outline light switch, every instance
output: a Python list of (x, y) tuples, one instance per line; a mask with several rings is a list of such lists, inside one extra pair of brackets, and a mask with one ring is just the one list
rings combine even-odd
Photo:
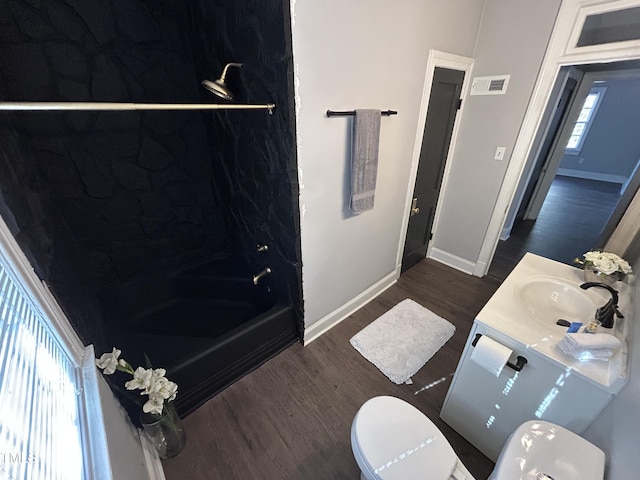
[(497, 147), (496, 150), (494, 158), (494, 160), (503, 160), (506, 148), (507, 147)]

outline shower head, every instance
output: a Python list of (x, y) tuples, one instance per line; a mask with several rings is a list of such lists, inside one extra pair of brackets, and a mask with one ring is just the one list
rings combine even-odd
[(217, 80), (213, 81), (204, 79), (201, 83), (202, 86), (211, 92), (219, 96), (224, 99), (232, 101), (234, 97), (233, 93), (229, 90), (225, 82), (226, 80), (226, 75), (229, 67), (233, 66), (238, 68), (242, 67), (242, 63), (230, 63), (225, 66), (221, 75)]

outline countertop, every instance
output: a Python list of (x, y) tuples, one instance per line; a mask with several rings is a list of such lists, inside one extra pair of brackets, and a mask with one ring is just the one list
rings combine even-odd
[[(627, 381), (629, 349), (627, 340), (633, 315), (630, 284), (633, 280), (633, 276), (629, 276), (624, 282), (618, 282), (612, 287), (619, 291), (619, 309), (624, 315), (624, 319), (616, 318), (614, 328), (610, 329), (599, 327), (598, 333), (611, 333), (621, 341), (622, 346), (609, 361), (597, 360), (579, 361), (561, 351), (556, 345), (566, 332), (568, 328), (555, 325), (556, 317), (542, 323), (528, 310), (522, 301), (522, 287), (533, 280), (548, 279), (558, 279), (570, 286), (578, 288), (584, 281), (583, 270), (536, 255), (527, 253), (475, 318), (477, 322), (497, 330), (521, 343), (524, 348), (532, 351), (568, 369), (614, 395), (620, 391)], [(607, 291), (600, 288), (579, 291), (588, 296), (595, 306), (602, 306), (611, 297)], [(586, 324), (593, 316), (584, 319), (568, 318), (569, 321), (580, 321)], [(550, 300), (540, 298), (541, 302)]]

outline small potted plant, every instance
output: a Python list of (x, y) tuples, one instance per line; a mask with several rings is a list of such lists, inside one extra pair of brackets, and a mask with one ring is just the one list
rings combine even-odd
[(624, 280), (628, 274), (632, 274), (632, 269), (628, 262), (615, 253), (601, 251), (599, 250), (592, 250), (584, 254), (582, 259), (576, 258), (575, 262), (583, 266), (585, 281), (592, 282), (599, 282), (611, 285), (618, 281)]
[(114, 347), (112, 352), (104, 353), (96, 362), (97, 367), (106, 375), (111, 375), (117, 370), (131, 375), (132, 379), (124, 383), (126, 390), (140, 390), (140, 395), (147, 395), (148, 397), (141, 407), (140, 420), (146, 435), (158, 452), (160, 458), (169, 458), (178, 454), (184, 446), (185, 440), (185, 434), (172, 402), (177, 396), (177, 385), (166, 378), (166, 370), (161, 368), (148, 368), (138, 367), (134, 370), (126, 360), (119, 358), (122, 351)]

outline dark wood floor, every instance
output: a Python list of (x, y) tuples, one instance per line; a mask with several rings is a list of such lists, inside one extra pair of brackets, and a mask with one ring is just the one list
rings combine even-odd
[[(296, 479), (315, 480), (358, 479), (359, 471), (350, 447), (350, 427), (355, 413), (366, 400), (377, 395), (394, 395), (415, 405), (439, 427), (470, 471), (479, 479), (488, 478), (494, 464), (439, 419), (439, 413), (474, 317), (498, 287), (499, 281), (472, 277), (431, 260), (424, 260), (403, 274), (395, 285), (306, 347), (295, 344), (212, 399), (184, 420), (188, 442), (179, 456), (163, 462), (167, 480), (190, 479)], [(350, 346), (348, 339), (404, 298), (411, 298), (454, 324), (457, 332), (434, 357), (414, 376), (412, 385), (395, 385)]]
[[(232, 479), (299, 479), (312, 480), (358, 479), (360, 474), (350, 448), (350, 426), (356, 411), (368, 399), (377, 395), (393, 395), (408, 401), (422, 411), (439, 427), (476, 479), (487, 479), (494, 464), (439, 419), (439, 412), (475, 316), (527, 250), (567, 263), (594, 246), (600, 229), (615, 206), (617, 194), (611, 184), (557, 177), (537, 221), (518, 225), (507, 242), (500, 242), (488, 276), (482, 279), (464, 274), (431, 260), (424, 260), (403, 274), (398, 283), (306, 347), (298, 344), (292, 346), (212, 399), (184, 420), (188, 438), (186, 447), (178, 457), (163, 462), (167, 480)], [(395, 385), (350, 346), (348, 339), (404, 298), (411, 298), (454, 324), (457, 328), (454, 337), (414, 376), (412, 385)]]
[(597, 244), (600, 233), (607, 222), (619, 200), (620, 184), (561, 176), (556, 175), (537, 219), (524, 221), (513, 228), (509, 239), (499, 242), (488, 275), (503, 281), (527, 251), (571, 265), (573, 260), (591, 249), (603, 246)]

